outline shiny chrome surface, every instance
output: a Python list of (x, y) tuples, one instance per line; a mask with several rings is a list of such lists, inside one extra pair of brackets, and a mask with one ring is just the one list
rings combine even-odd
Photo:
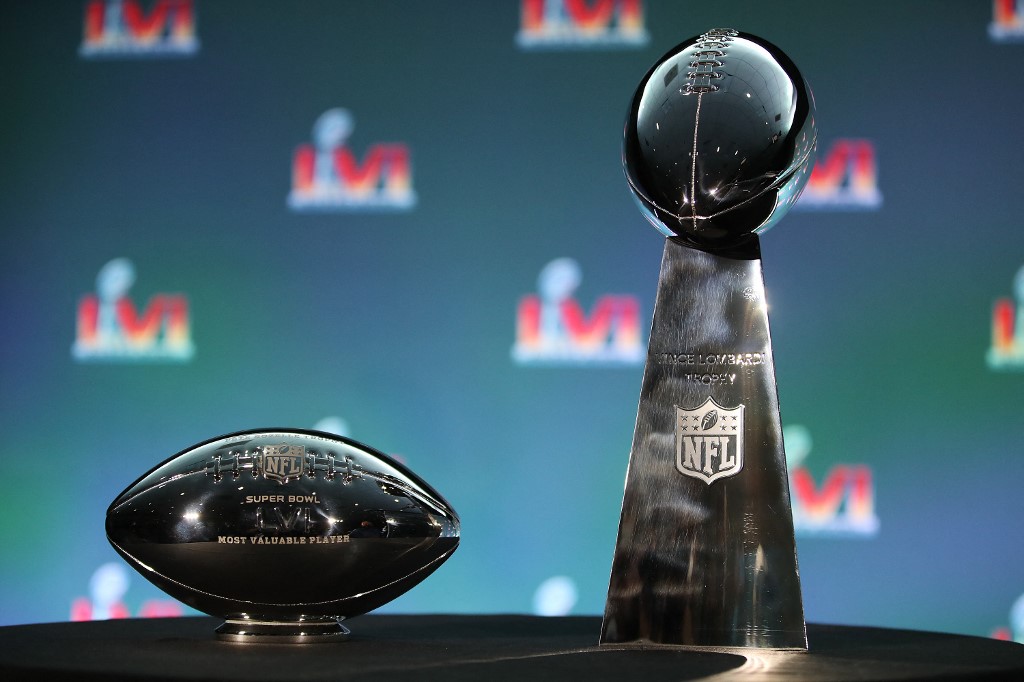
[(806, 636), (779, 409), (757, 235), (753, 235), (742, 254), (718, 255), (695, 249), (674, 238), (666, 240), (647, 361), (644, 374), (600, 641), (601, 645), (667, 645), (806, 649)]
[(240, 643), (292, 643), (299, 644), (340, 642), (349, 640), (350, 631), (335, 618), (320, 618), (322, 619), (293, 622), (287, 621), (261, 621), (249, 619), (228, 619), (214, 631), (218, 640)]
[(774, 45), (758, 37), (729, 29), (716, 29), (679, 44), (660, 59), (643, 78), (631, 104), (624, 131), (623, 161), (628, 183), (644, 215), (666, 236), (677, 236), (692, 244), (705, 247), (728, 247), (772, 227), (797, 199), (809, 176), (816, 139), (813, 95), (794, 63)]
[(624, 130), (623, 165), (631, 190), (648, 220), (667, 235), (600, 641), (601, 645), (723, 647), (805, 650), (807, 643), (776, 383), (760, 257), (759, 235), (776, 223), (796, 199), (809, 176), (816, 139), (812, 96), (797, 68), (778, 48), (755, 36), (728, 29), (715, 29), (675, 47), (650, 70), (637, 89)]
[(461, 521), (450, 505), (430, 486), (401, 463), (360, 443), (324, 432), (268, 428), (225, 435), (188, 448), (149, 471), (119, 495), (107, 509), (106, 533), (115, 550), (146, 578), (173, 597), (201, 611), (227, 620), (217, 636), (235, 641), (332, 641), (344, 638), (339, 621), (373, 610), (412, 588), (440, 566), (458, 548)]

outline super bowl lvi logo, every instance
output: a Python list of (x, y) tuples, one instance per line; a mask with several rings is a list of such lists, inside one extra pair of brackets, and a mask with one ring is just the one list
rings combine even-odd
[(743, 466), (743, 404), (731, 409), (721, 407), (710, 396), (702, 405), (694, 409), (685, 409), (676, 405), (676, 467), (680, 473), (703, 481), (709, 485), (716, 480), (735, 475), (741, 471)]
[(412, 167), (409, 148), (403, 143), (379, 143), (371, 145), (361, 156), (350, 146), (349, 139), (355, 127), (353, 115), (345, 109), (335, 108), (322, 113), (313, 126), (313, 142), (300, 145), (295, 150), (292, 165), (292, 186), (287, 202), (293, 211), (330, 211), (411, 210), (418, 200), (412, 184)]
[(992, 338), (986, 361), (991, 370), (1024, 370), (1024, 265), (1018, 271), (1014, 279), (1014, 295), (999, 298), (993, 306), (992, 319)]
[(189, 56), (199, 51), (199, 42), (196, 36), (196, 22), (193, 0), (156, 0), (150, 3), (137, 0), (90, 0), (85, 6), (83, 40), (78, 52), (82, 58), (141, 58)]
[(600, 49), (611, 47), (642, 47), (648, 43), (649, 35), (644, 24), (644, 9), (642, 0), (521, 0), (521, 21), (516, 40), (521, 49), (562, 49), (577, 48)]

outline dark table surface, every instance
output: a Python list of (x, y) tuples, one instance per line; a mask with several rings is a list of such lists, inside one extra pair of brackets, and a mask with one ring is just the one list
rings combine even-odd
[(0, 628), (0, 678), (7, 680), (39, 679), (114, 680), (372, 680), (376, 682), (423, 680), (494, 682), (504, 680), (592, 682), (596, 680), (745, 680), (754, 681), (837, 680), (952, 680), (971, 679), (1024, 681), (1024, 645), (978, 637), (892, 629), (808, 624), (809, 652), (729, 651), (699, 651), (676, 648), (599, 648), (600, 617), (546, 617), (511, 615), (367, 615), (345, 622), (353, 634), (348, 642), (305, 644), (239, 644), (215, 640), (214, 630), (221, 621), (205, 617), (142, 619), (20, 625)]

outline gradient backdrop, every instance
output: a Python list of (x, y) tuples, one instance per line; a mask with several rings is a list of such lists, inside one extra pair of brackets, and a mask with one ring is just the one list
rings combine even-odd
[(664, 239), (633, 206), (620, 165), (621, 126), (634, 89), (648, 68), (673, 45), (713, 27), (732, 27), (774, 41), (800, 65), (817, 98), (819, 146), (815, 172), (797, 208), (761, 239), (807, 618), (816, 622), (902, 627), (1024, 639), (1024, 312), (1024, 234), (1020, 208), (1024, 179), (1024, 2), (978, 0), (901, 2), (573, 0), (406, 2), (251, 2), (220, 0), (57, 0), (0, 4), (0, 325), (0, 624), (189, 613), (120, 562), (103, 535), (105, 507), (135, 477), (191, 444), (231, 431), (261, 427), (324, 428), (398, 456), (445, 495), (463, 518), (463, 545), (438, 572), (381, 612), (602, 613)]

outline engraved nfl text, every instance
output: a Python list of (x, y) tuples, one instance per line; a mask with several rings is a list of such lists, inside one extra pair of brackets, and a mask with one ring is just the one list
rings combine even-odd
[(709, 366), (720, 365), (753, 366), (768, 364), (765, 352), (732, 353), (676, 352), (659, 352), (651, 355), (652, 360), (660, 364), (705, 365)]
[(743, 419), (744, 405), (740, 404), (734, 408), (725, 408), (717, 403), (709, 396), (701, 406), (687, 410), (676, 405), (676, 469), (683, 474), (703, 481), (708, 485), (717, 480), (738, 474), (743, 469)]
[[(696, 352), (660, 352), (651, 354), (651, 359), (658, 364), (667, 365), (681, 365), (694, 368), (711, 370), (729, 367), (738, 367), (750, 372), (756, 367), (766, 365), (768, 361), (765, 352), (729, 353), (708, 353), (700, 351)], [(677, 377), (683, 381), (708, 386), (730, 386), (735, 385), (738, 375), (734, 372), (709, 371), (701, 372), (686, 372)]]

